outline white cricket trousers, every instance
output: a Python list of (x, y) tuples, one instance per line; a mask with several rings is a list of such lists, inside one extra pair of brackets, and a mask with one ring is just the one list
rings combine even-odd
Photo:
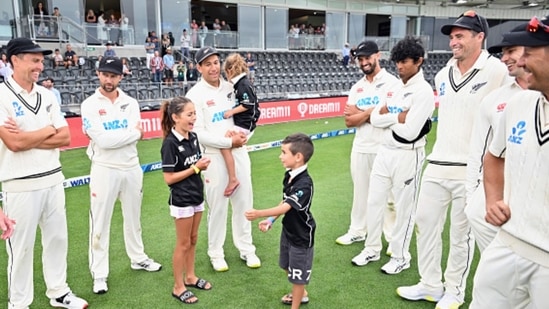
[(485, 221), (486, 212), (485, 193), (483, 183), (481, 182), (470, 197), (468, 203), (465, 208), (465, 213), (468, 219), (478, 247), (481, 254), (494, 238), (499, 228)]
[[(352, 150), (350, 158), (350, 171), (353, 183), (353, 201), (350, 218), (350, 225), (348, 231), (350, 235), (364, 237), (367, 233), (367, 205), (370, 182), (371, 171), (376, 157), (376, 153), (359, 153)], [(393, 206), (387, 206), (387, 201), (386, 199), (384, 213), (384, 223), (383, 230), (386, 240), (390, 243), (395, 221), (395, 212)]]
[(525, 308), (538, 309), (547, 308), (549, 301), (549, 268), (536, 263), (522, 257), (516, 253), (506, 244), (501, 239), (499, 234), (497, 234), (495, 238), (485, 250), (482, 255), (475, 274), (473, 290), (473, 298), (470, 308), (473, 309), (496, 308), (501, 309), (516, 309)]
[(228, 205), (230, 200), (232, 207), (232, 236), (234, 244), (242, 256), (250, 254), (255, 254), (256, 249), (252, 241), (251, 222), (246, 219), (244, 213), (248, 210), (253, 208), (253, 195), (251, 177), (251, 163), (247, 151), (245, 147), (240, 147), (232, 150), (235, 166), (236, 175), (240, 183), (239, 187), (234, 192), (230, 198), (224, 197), (224, 191), (228, 182), (228, 174), (223, 156), (219, 153), (208, 153), (203, 156), (212, 159), (207, 170), (201, 171), (204, 177), (205, 195), (208, 207), (208, 254), (211, 259), (224, 258), (224, 252), (223, 248), (225, 241), (227, 228)]
[(120, 199), (123, 219), (123, 230), (126, 252), (132, 263), (139, 263), (149, 259), (144, 252), (140, 219), (142, 198), (143, 172), (139, 165), (126, 170), (111, 168), (92, 163), (89, 183), (91, 204), (90, 211), (89, 267), (93, 279), (107, 278), (109, 274), (109, 246), (111, 220), (116, 199)]
[(28, 308), (33, 301), (34, 292), (33, 281), (33, 268), (34, 262), (33, 258), (37, 226), (41, 228), (42, 254), (42, 265), (46, 289), (47, 298), (58, 298), (71, 291), (66, 282), (68, 238), (65, 204), (65, 195), (62, 182), (49, 188), (26, 192), (5, 192), (3, 207), (5, 214), (17, 222), (12, 237), (5, 242), (8, 255), (8, 265), (7, 269), (8, 281), (8, 308)]
[(426, 175), (427, 169), (423, 176), (418, 201), (416, 220), (417, 231), (416, 235), (418, 256), (418, 268), (422, 283), (429, 289), (439, 289), (443, 287), (441, 266), (442, 248), (442, 233), (444, 229), (448, 207), (451, 203), (450, 244), (447, 265), (444, 275), (445, 281), (445, 293), (450, 293), (463, 301), (465, 295), (466, 281), (474, 254), (474, 239), (467, 219), (464, 212), (465, 202), (465, 180), (459, 179), (450, 179), (438, 178)]
[(410, 242), (413, 234), (417, 201), (421, 171), (422, 171), (425, 154), (423, 147), (411, 150), (399, 149), (390, 149), (382, 145), (374, 162), (371, 174), (367, 208), (367, 235), (365, 243), (365, 250), (377, 254), (382, 250), (382, 226), (384, 218), (384, 212), (387, 208), (387, 200), (391, 191), (394, 196), (394, 206), (396, 213), (396, 220), (390, 244), (392, 258), (411, 260), (409, 249)]

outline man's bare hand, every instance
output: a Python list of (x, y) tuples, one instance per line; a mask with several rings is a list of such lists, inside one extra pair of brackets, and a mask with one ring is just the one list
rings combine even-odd
[(135, 128), (139, 131), (140, 131), (140, 139), (143, 139), (144, 135), (144, 132), (141, 122), (139, 121), (136, 126)]
[(360, 109), (355, 105), (354, 104), (352, 105), (347, 104), (344, 109), (344, 114), (345, 116), (349, 116), (362, 112), (362, 110)]
[(511, 214), (509, 206), (504, 203), (502, 200), (486, 205), (486, 213), (485, 220), (489, 223), (495, 226), (500, 226), (507, 222), (510, 218)]
[(386, 105), (385, 105), (381, 107), (379, 111), (379, 114), (387, 114), (389, 111)]
[(15, 120), (11, 117), (10, 117), (4, 122), (4, 126), (8, 131), (10, 133), (16, 134), (20, 133), (20, 130)]
[(232, 147), (234, 148), (238, 148), (244, 146), (247, 142), (247, 138), (245, 134), (243, 133), (236, 133), (231, 137), (232, 141)]
[(400, 112), (398, 115), (398, 119), (399, 123), (405, 123), (406, 118), (409, 111), (410, 110), (405, 110), (407, 111)]

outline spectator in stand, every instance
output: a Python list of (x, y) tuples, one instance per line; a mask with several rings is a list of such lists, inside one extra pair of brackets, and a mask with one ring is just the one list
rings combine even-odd
[(185, 81), (185, 74), (187, 69), (185, 64), (183, 60), (181, 60), (175, 65), (174, 70), (174, 74), (178, 75), (177, 76), (176, 78), (179, 83), (180, 81), (180, 86), (182, 86), (184, 81)]
[(187, 32), (187, 30), (183, 28), (183, 32), (180, 39), (182, 58), (183, 56), (185, 61), (191, 60), (190, 57), (190, 50), (191, 38)]
[(95, 69), (97, 70), (99, 67), (99, 65), (103, 57), (102, 55), (99, 55), (97, 61), (95, 63)]
[(192, 43), (192, 47), (197, 47), (197, 43), (198, 31), (199, 27), (195, 19), (193, 19), (190, 26), (191, 30)]
[(199, 28), (199, 35), (200, 43), (200, 47), (204, 47), (205, 45), (205, 40), (207, 36), (208, 32), (208, 29), (205, 23), (205, 21), (201, 21), (201, 24)]
[(345, 43), (343, 48), (342, 51), (343, 60), (342, 62), (343, 66), (347, 67), (350, 59), (350, 54), (351, 48), (350, 50), (350, 45), (349, 43)]
[(112, 49), (112, 43), (108, 42), (106, 45), (106, 49), (103, 56), (106, 57), (116, 57), (116, 53), (115, 50)]
[(158, 83), (160, 83), (162, 78), (162, 73), (164, 69), (164, 65), (162, 57), (160, 55), (159, 51), (154, 51), (154, 56), (151, 60), (150, 64), (150, 68), (153, 76), (153, 82)]
[(120, 35), (120, 31), (119, 27), (120, 27), (119, 21), (114, 14), (111, 14), (109, 19), (107, 23), (108, 30), (109, 32), (108, 36), (108, 40), (114, 44), (118, 45)]
[(230, 25), (225, 22), (225, 20), (222, 20), (221, 23), (221, 34), (222, 40), (221, 38), (222, 46), (225, 47), (236, 47), (236, 44), (230, 44), (231, 42), (230, 37), (231, 39), (231, 29)]
[(48, 77), (42, 81), (42, 86), (53, 92), (60, 106), (62, 103), (60, 92), (54, 86), (54, 82), (53, 78), (49, 77)]
[(130, 67), (127, 58), (123, 57), (125, 58), (122, 58), (123, 72), (123, 76), (125, 77), (129, 75), (132, 75), (132, 70), (131, 72)]
[(151, 60), (154, 56), (155, 48), (155, 44), (151, 41), (151, 37), (150, 36), (146, 38), (146, 41), (144, 47), (146, 51), (146, 67), (149, 69), (151, 69), (150, 62), (151, 64)]
[(125, 14), (121, 14), (121, 16), (119, 20), (120, 28), (118, 43), (120, 47), (124, 45), (124, 38), (126, 38), (129, 36), (127, 35), (129, 24), (129, 19)]
[(153, 42), (155, 45), (155, 51), (160, 51), (160, 42), (158, 36), (157, 36), (155, 31), (151, 31), (150, 36), (149, 35), (151, 42)]
[(97, 17), (93, 9), (89, 9), (86, 16), (86, 22), (89, 23), (97, 23)]
[(59, 49), (55, 49), (54, 54), (52, 57), (53, 67), (65, 66), (65, 62), (63, 56), (61, 54)]
[(218, 47), (216, 46), (219, 45), (221, 29), (220, 21), (217, 17), (214, 21), (214, 22), (212, 25), (214, 35), (213, 39), (213, 43), (214, 47)]
[(58, 7), (54, 7), (54, 12), (53, 10), (52, 16), (50, 22), (50, 27), (51, 35), (54, 36), (59, 37), (59, 29), (58, 24), (61, 17), (61, 14)]
[(246, 64), (248, 68), (248, 78), (253, 85), (255, 78), (255, 61), (252, 56), (250, 52), (247, 52), (245, 60)]
[(163, 34), (161, 44), (161, 54), (162, 58), (167, 52), (167, 49), (171, 47), (171, 43), (168, 34)]
[(48, 18), (48, 12), (41, 1), (36, 4), (36, 8), (34, 10), (34, 24), (36, 28), (36, 32), (38, 36), (43, 36), (48, 35), (47, 30), (46, 22)]
[(106, 26), (106, 22), (104, 14), (104, 12), (100, 11), (97, 18), (97, 37), (100, 43), (103, 44), (103, 42), (107, 40)]
[(0, 63), (0, 77), (1, 81), (7, 80), (12, 74), (13, 72), (12, 67), (8, 60), (7, 55), (4, 53), (1, 54)]
[(170, 42), (170, 46), (174, 46), (175, 42), (175, 39), (172, 32), (168, 32), (168, 37)]
[(199, 74), (198, 70), (195, 67), (193, 62), (192, 61), (188, 63), (188, 68), (186, 74), (186, 79), (187, 83), (191, 82), (192, 83), (196, 82), (198, 80)]
[(172, 54), (172, 48), (168, 47), (166, 51), (166, 54), (163, 56), (164, 68), (165, 83), (170, 87), (173, 83), (174, 73), (174, 69), (175, 63), (174, 58)]
[(65, 66), (67, 67), (75, 65), (78, 65), (78, 57), (75, 51), (73, 49), (72, 51), (72, 46), (69, 44), (66, 45), (66, 50), (64, 54)]

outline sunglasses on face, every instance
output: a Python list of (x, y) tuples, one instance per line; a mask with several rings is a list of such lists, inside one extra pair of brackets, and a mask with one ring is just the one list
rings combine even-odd
[(549, 33), (549, 26), (543, 23), (542, 22), (538, 17), (534, 16), (529, 22), (527, 26), (527, 31), (530, 32), (534, 32), (534, 33), (541, 29), (542, 30), (547, 33)]

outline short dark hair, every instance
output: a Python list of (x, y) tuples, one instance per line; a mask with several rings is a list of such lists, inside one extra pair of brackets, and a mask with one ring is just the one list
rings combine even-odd
[(296, 133), (288, 136), (282, 141), (282, 144), (290, 144), (289, 149), (293, 155), (300, 153), (303, 155), (305, 163), (309, 161), (312, 156), (314, 152), (314, 146), (310, 137), (303, 133)]
[(418, 62), (419, 58), (424, 57), (425, 53), (425, 50), (421, 43), (422, 43), (421, 39), (411, 36), (407, 36), (401, 40), (392, 48), (391, 53), (391, 59), (394, 63), (410, 58), (416, 63)]

